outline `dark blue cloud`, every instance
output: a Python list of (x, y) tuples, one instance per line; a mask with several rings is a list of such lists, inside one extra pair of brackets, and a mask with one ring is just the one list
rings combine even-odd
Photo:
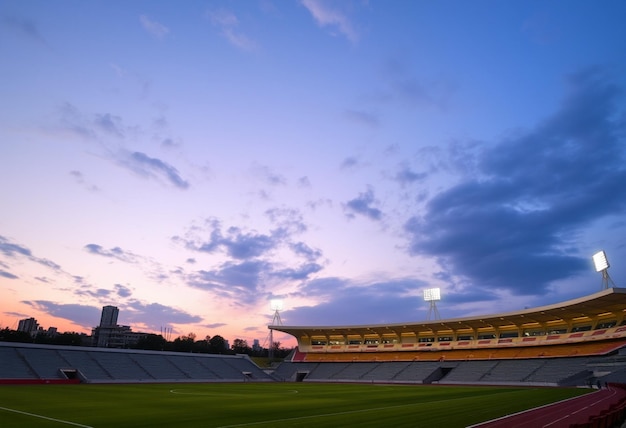
[(374, 128), (379, 126), (380, 120), (378, 115), (374, 113), (366, 111), (360, 110), (355, 110), (349, 109), (345, 111), (344, 115), (347, 119), (356, 123), (365, 125)]
[(187, 280), (187, 284), (193, 287), (213, 292), (222, 297), (233, 298), (243, 303), (254, 301), (259, 297), (258, 293), (260, 290), (261, 280), (264, 273), (271, 270), (269, 263), (262, 261), (256, 260), (254, 261), (246, 261), (239, 263), (228, 262), (213, 270), (201, 270), (190, 276)]
[(423, 302), (421, 296), (417, 295), (416, 290), (422, 287), (427, 288), (425, 283), (412, 279), (399, 279), (386, 282), (377, 282), (366, 284), (358, 284), (345, 279), (331, 277), (312, 280), (302, 285), (297, 294), (311, 298), (319, 298), (323, 302), (313, 306), (305, 306), (286, 309), (281, 315), (284, 325), (347, 325), (407, 322), (409, 320), (424, 319), (427, 315), (420, 306)]
[(308, 278), (312, 274), (318, 272), (324, 268), (316, 263), (307, 263), (295, 269), (291, 268), (283, 269), (272, 273), (272, 275), (281, 278), (285, 279), (298, 280), (303, 280)]
[(88, 244), (83, 248), (89, 253), (106, 257), (118, 259), (118, 260), (130, 263), (134, 262), (136, 257), (133, 253), (124, 250), (119, 247), (114, 247), (108, 250), (97, 244)]
[(124, 137), (123, 127), (121, 123), (121, 119), (119, 116), (115, 116), (108, 113), (104, 114), (96, 114), (94, 121), (95, 125), (99, 128), (106, 133), (114, 136), (120, 138)]
[[(10, 242), (7, 238), (0, 236), (0, 253), (10, 258), (25, 257), (29, 260), (56, 271), (61, 271), (61, 266), (57, 264), (50, 260), (42, 258), (37, 257), (32, 254), (31, 250), (21, 245)], [(2, 265), (6, 266), (5, 264)]]
[(120, 307), (119, 322), (133, 326), (133, 324), (138, 323), (144, 324), (150, 329), (157, 332), (161, 327), (172, 324), (194, 324), (202, 322), (203, 318), (199, 316), (190, 314), (182, 310), (157, 303), (145, 303), (137, 300), (133, 300)]
[(99, 323), (101, 312), (101, 308), (91, 306), (76, 304), (64, 304), (43, 300), (37, 300), (33, 301), (23, 301), (22, 303), (29, 305), (36, 309), (49, 314), (55, 317), (66, 319), (81, 327), (88, 328), (95, 326)]
[(516, 294), (543, 293), (551, 282), (579, 274), (589, 267), (588, 253), (579, 254), (576, 239), (580, 231), (594, 222), (611, 215), (622, 215), (626, 212), (625, 123), (619, 114), (622, 91), (598, 69), (572, 74), (568, 79), (568, 92), (559, 110), (533, 129), (483, 147), (482, 155), (477, 158), (476, 169), (477, 176), (440, 193), (429, 201), (424, 216), (413, 216), (404, 227), (410, 238), (410, 253), (436, 257), (456, 275), (467, 278), (472, 284), (509, 290)]
[(18, 279), (19, 277), (9, 272), (5, 272), (7, 271), (0, 270), (0, 277), (2, 277), (10, 279)]
[(221, 247), (225, 248), (229, 256), (242, 260), (258, 257), (275, 247), (278, 243), (276, 239), (269, 235), (250, 233), (243, 233), (240, 229), (232, 227), (228, 229), (227, 236), (223, 236), (219, 228), (214, 229), (210, 235), (210, 240), (201, 244), (196, 250), (204, 252), (213, 252)]
[(398, 182), (402, 185), (406, 185), (421, 181), (422, 181), (429, 175), (426, 173), (419, 173), (412, 170), (409, 166), (404, 165), (399, 169), (394, 178)]
[(187, 248), (197, 251), (212, 253), (221, 249), (225, 250), (230, 257), (240, 260), (246, 260), (261, 257), (287, 242), (292, 234), (298, 233), (306, 229), (298, 214), (290, 210), (280, 210), (274, 209), (266, 212), (270, 220), (278, 226), (268, 234), (258, 233), (254, 231), (246, 232), (237, 227), (230, 227), (223, 233), (221, 223), (213, 218), (207, 221), (210, 230), (208, 239), (201, 239), (197, 242), (193, 240), (174, 237), (174, 241), (182, 241)]
[(121, 297), (126, 298), (131, 296), (132, 295), (132, 291), (127, 287), (123, 285), (119, 284), (115, 284), (114, 287), (116, 294)]
[(350, 200), (344, 204), (344, 210), (349, 218), (355, 218), (355, 214), (362, 215), (372, 220), (376, 220), (377, 221), (382, 219), (382, 211), (379, 209), (373, 206), (377, 201), (374, 196), (374, 191), (370, 188), (365, 192), (361, 193), (355, 198)]
[(175, 186), (181, 189), (186, 189), (190, 186), (188, 182), (181, 178), (177, 169), (171, 165), (159, 159), (150, 157), (144, 153), (140, 152), (132, 152), (127, 162), (128, 166), (136, 172), (148, 176), (163, 176)]
[(6, 238), (0, 235), (0, 252), (9, 257), (15, 257), (16, 255), (20, 255), (24, 256), (31, 257), (32, 255), (31, 251), (27, 248), (24, 247), (17, 244), (12, 243)]
[(322, 256), (322, 252), (320, 250), (314, 249), (309, 246), (303, 242), (297, 242), (289, 245), (294, 253), (305, 258), (310, 261), (313, 261), (318, 259)]
[(17, 35), (46, 46), (48, 45), (41, 33), (36, 23), (28, 19), (14, 16), (3, 16), (0, 20), (4, 25), (4, 27), (13, 31)]

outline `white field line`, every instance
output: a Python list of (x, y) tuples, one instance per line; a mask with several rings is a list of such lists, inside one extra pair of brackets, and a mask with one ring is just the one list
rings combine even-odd
[(29, 416), (48, 420), (61, 423), (75, 426), (85, 428), (93, 428), (93, 427), (86, 425), (79, 424), (74, 422), (58, 419), (53, 418), (35, 414), (17, 410), (3, 407), (0, 407), (0, 409), (5, 411), (12, 412)]
[[(258, 425), (271, 424), (279, 422), (286, 422), (300, 420), (334, 416), (352, 414), (361, 413), (407, 407), (422, 405), (425, 403), (413, 403), (409, 404), (382, 407), (340, 412), (320, 414), (298, 417), (287, 418), (254, 422), (222, 426), (216, 428), (231, 428), (251, 426)], [(439, 400), (433, 402), (439, 402)]]

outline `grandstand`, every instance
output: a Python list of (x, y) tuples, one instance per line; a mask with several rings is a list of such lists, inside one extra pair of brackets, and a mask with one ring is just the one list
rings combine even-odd
[(18, 343), (0, 342), (0, 383), (32, 383), (56, 381), (74, 381), (86, 383), (219, 382), (271, 381), (273, 379), (250, 360), (247, 355), (220, 355), (185, 353), (65, 346), (41, 345)]
[(588, 296), (559, 304), (494, 315), (398, 324), (320, 327), (271, 325), (271, 329), (291, 334), (298, 340), (297, 348), (271, 372), (263, 371), (245, 355), (221, 355), (84, 347), (42, 345), (0, 342), (0, 382), (70, 380), (86, 383), (139, 382), (240, 382), (247, 381), (370, 382), (433, 384), (541, 385), (552, 386), (587, 386), (601, 382), (626, 382), (626, 288), (609, 288)]
[(341, 381), (366, 382), (370, 381), (457, 384), (589, 385), (598, 381), (624, 382), (626, 365), (626, 288), (609, 288), (588, 296), (563, 303), (501, 314), (413, 323), (346, 326), (293, 326), (273, 325), (268, 328), (287, 333), (295, 337), (298, 343), (297, 350), (274, 373), (279, 379), (301, 381)]

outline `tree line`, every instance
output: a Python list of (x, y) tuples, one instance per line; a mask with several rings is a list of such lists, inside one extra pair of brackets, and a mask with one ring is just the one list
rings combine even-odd
[[(246, 340), (237, 338), (230, 347), (225, 339), (221, 335), (209, 336), (197, 341), (194, 332), (178, 337), (172, 341), (168, 341), (160, 334), (147, 334), (138, 340), (136, 344), (127, 346), (131, 349), (162, 351), (219, 354), (245, 354), (255, 357), (269, 357), (270, 349), (260, 347), (256, 348), (250, 347)], [(91, 337), (86, 335), (72, 332), (58, 333), (51, 335), (46, 332), (41, 332), (33, 336), (27, 332), (12, 330), (7, 327), (0, 331), (0, 341), (75, 346), (91, 346)], [(284, 358), (292, 351), (281, 346), (281, 342), (273, 342), (271, 351), (275, 358)]]

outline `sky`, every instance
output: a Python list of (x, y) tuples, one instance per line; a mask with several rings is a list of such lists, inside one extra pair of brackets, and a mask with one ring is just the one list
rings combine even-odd
[[(442, 319), (499, 313), (557, 303), (601, 291), (602, 282), (591, 261), (592, 254), (605, 249), (611, 266), (608, 271), (616, 286), (626, 286), (626, 3), (620, 0), (590, 1), (387, 0), (105, 1), (0, 0), (0, 327), (16, 328), (19, 319), (35, 317), (44, 328), (89, 333), (98, 323), (103, 305), (119, 307), (119, 323), (138, 331), (235, 339), (266, 341), (273, 316), (269, 300), (283, 299), (282, 325), (317, 326), (422, 322), (429, 316), (423, 290), (441, 288), (438, 311)], [(273, 338), (287, 346), (296, 342), (282, 332)]]

